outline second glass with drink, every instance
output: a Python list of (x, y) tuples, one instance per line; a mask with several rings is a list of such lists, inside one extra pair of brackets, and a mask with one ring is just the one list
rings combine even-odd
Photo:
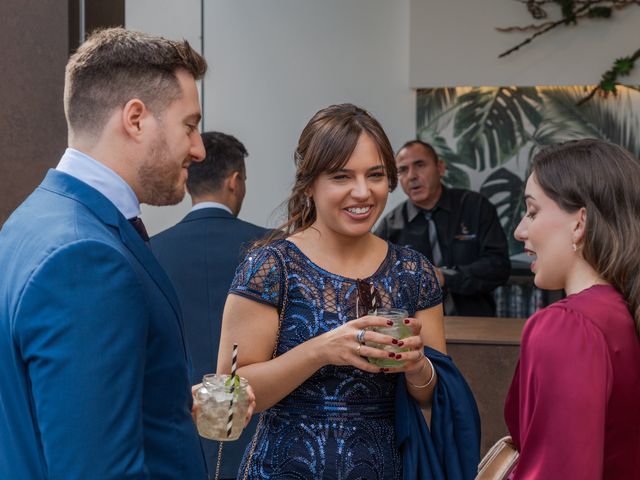
[[(370, 327), (372, 331), (388, 335), (398, 340), (404, 339), (413, 335), (412, 329), (403, 322), (408, 316), (408, 312), (403, 309), (391, 308), (389, 309), (378, 309), (368, 312), (368, 315), (384, 317), (392, 321), (394, 325), (382, 327)], [(369, 362), (379, 367), (383, 368), (396, 367), (404, 365), (405, 361), (391, 358), (376, 358), (368, 357)], [(397, 345), (389, 345), (366, 341), (366, 345), (389, 352), (399, 353), (410, 351), (405, 347), (401, 347)]]

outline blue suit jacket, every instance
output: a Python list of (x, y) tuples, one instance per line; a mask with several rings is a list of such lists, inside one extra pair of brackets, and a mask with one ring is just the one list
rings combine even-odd
[[(151, 238), (153, 252), (167, 272), (175, 287), (184, 313), (185, 333), (192, 362), (191, 380), (193, 384), (201, 382), (203, 374), (216, 372), (222, 313), (227, 294), (236, 269), (246, 250), (252, 242), (264, 236), (268, 230), (238, 219), (223, 209), (217, 208), (206, 208), (189, 213), (180, 223)], [(242, 455), (254, 432), (258, 420), (254, 419), (236, 442), (226, 442), (223, 451), (220, 478), (235, 478)], [(210, 475), (215, 472), (218, 443), (201, 438)]]
[(31, 479), (204, 479), (204, 464), (195, 429), (190, 416), (191, 398), (187, 355), (182, 333), (181, 316), (175, 292), (159, 264), (133, 228), (108, 199), (83, 182), (53, 169), (27, 200), (9, 217), (0, 234), (0, 478)]

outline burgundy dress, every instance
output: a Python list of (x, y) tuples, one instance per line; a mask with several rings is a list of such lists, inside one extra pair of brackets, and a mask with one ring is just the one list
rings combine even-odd
[(640, 341), (636, 333), (633, 320), (622, 296), (611, 286), (597, 285), (559, 301), (533, 315), (527, 322), (523, 330), (520, 357), (506, 401), (505, 419), (510, 432), (521, 454), (513, 479), (640, 479)]

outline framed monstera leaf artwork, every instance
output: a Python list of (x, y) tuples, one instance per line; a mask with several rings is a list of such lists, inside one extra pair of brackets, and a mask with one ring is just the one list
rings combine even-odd
[(618, 86), (616, 95), (603, 98), (597, 96), (579, 106), (578, 103), (594, 86), (571, 86), (567, 87), (467, 87), (419, 89), (417, 93), (417, 134), (419, 139), (431, 143), (447, 165), (444, 181), (448, 186), (466, 188), (481, 192), (493, 202), (498, 211), (502, 225), (509, 239), (511, 256), (522, 252), (522, 244), (513, 238), (513, 232), (524, 211), (523, 194), (531, 160), (537, 151), (547, 145), (580, 138), (601, 138), (620, 145), (632, 152), (636, 157), (640, 157), (640, 88)]

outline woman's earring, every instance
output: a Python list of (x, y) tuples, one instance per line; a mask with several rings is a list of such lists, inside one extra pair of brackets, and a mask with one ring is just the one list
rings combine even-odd
[(576, 243), (573, 243), (572, 246), (574, 252), (578, 251), (577, 250), (577, 246)]
[(310, 209), (310, 198), (307, 196), (305, 196), (305, 205), (307, 209)]

